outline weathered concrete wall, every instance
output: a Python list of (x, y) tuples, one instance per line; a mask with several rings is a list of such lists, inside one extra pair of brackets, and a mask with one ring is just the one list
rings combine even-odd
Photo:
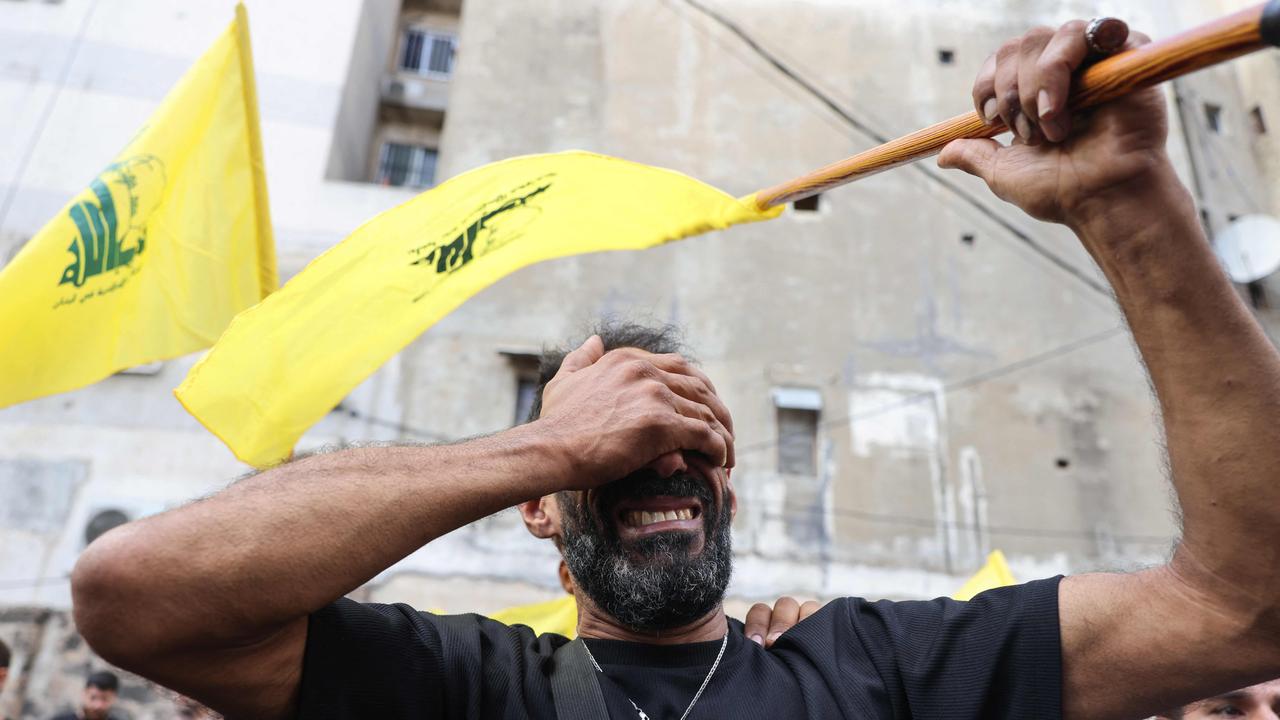
[[(355, 439), (439, 440), (498, 430), (511, 423), (517, 381), (504, 351), (528, 351), (581, 334), (596, 317), (619, 313), (678, 322), (734, 412), (739, 435), (739, 564), (731, 594), (741, 601), (785, 592), (916, 597), (950, 593), (992, 547), (1006, 550), (1019, 577), (1157, 562), (1175, 535), (1145, 378), (1116, 309), (1090, 260), (1064, 230), (1035, 223), (996, 201), (976, 181), (923, 163), (823, 195), (820, 209), (650, 250), (564, 259), (518, 272), (484, 292), (432, 329), (343, 404), (378, 423), (335, 414), (309, 434), (302, 447)], [(441, 177), (517, 154), (581, 147), (674, 168), (741, 195), (968, 108), (968, 83), (998, 41), (1037, 23), (1052, 24), (1117, 8), (1094, 2), (706, 2), (854, 118), (842, 119), (720, 23), (683, 0), (520, 3), (468, 0), (462, 8), (460, 48), (441, 145)], [(83, 525), (95, 509), (120, 506), (136, 518), (216, 490), (245, 469), (179, 408), (169, 395), (193, 360), (169, 362), (156, 377), (115, 377), (88, 389), (0, 411), (0, 478), (11, 478), (0, 495), (22, 512), (0, 510), (0, 581), (0, 602), (67, 606), (65, 576), (83, 546)], [(0, 193), (17, 183), (15, 209), (0, 224), (0, 256), (40, 226), (135, 130), (168, 87), (230, 19), (231, 0), (194, 5), (122, 2), (88, 16), (90, 0), (0, 6), (0, 106), (23, 108), (0, 118)], [(352, 91), (362, 34), (387, 25), (385, 14), (357, 22), (368, 2), (251, 3), (273, 214), (286, 276), (372, 215), (411, 196), (403, 191), (325, 179)], [(510, 511), (455, 532), (411, 556), (366, 589), (370, 596), (456, 611), (541, 598), (557, 588), (554, 549), (531, 539)], [(815, 389), (822, 397), (818, 474), (805, 478), (778, 474), (775, 387)], [(1215, 76), (1230, 110), (1261, 102), (1280, 124), (1274, 56)], [(1123, 11), (1157, 37), (1215, 15), (1217, 3), (1148, 3)], [(1241, 156), (1266, 194), (1278, 187), (1271, 134)], [(1170, 149), (1187, 174), (1195, 151), (1177, 118)], [(1210, 181), (1221, 204), (1240, 200), (1228, 177)]]

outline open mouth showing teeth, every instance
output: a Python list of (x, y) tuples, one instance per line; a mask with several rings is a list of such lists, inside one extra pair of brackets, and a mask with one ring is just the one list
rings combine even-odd
[(623, 513), (622, 518), (626, 525), (634, 527), (640, 527), (668, 521), (689, 520), (696, 519), (700, 514), (697, 507), (663, 511), (628, 511)]

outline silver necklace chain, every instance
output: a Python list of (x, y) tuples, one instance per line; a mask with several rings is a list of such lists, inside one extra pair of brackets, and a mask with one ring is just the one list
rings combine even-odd
[[(709, 684), (721, 661), (726, 650), (728, 638), (728, 630), (726, 630), (717, 657), (693, 698), (679, 719), (686, 720), (694, 707)], [(603, 675), (604, 671), (594, 657), (584, 639), (582, 644), (595, 669)], [(635, 703), (631, 701), (638, 711), (643, 712)]]

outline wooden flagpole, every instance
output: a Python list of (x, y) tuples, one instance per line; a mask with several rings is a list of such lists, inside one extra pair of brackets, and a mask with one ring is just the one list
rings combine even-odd
[[(1068, 103), (1070, 110), (1081, 110), (1222, 62), (1280, 43), (1280, 0), (1271, 0), (1166, 39), (1108, 57), (1085, 69), (1077, 79)], [(805, 198), (835, 187), (936, 154), (949, 142), (963, 138), (990, 138), (1008, 130), (999, 120), (989, 126), (976, 112), (969, 112), (896, 139), (756, 193), (756, 204), (763, 209)]]

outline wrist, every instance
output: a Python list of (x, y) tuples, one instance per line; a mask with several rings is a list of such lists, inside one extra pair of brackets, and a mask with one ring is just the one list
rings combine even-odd
[(1081, 240), (1092, 253), (1113, 248), (1118, 244), (1170, 223), (1185, 225), (1190, 221), (1197, 229), (1199, 221), (1192, 196), (1180, 179), (1162, 151), (1145, 169), (1124, 182), (1093, 194), (1074, 205), (1066, 215), (1064, 222)]
[(530, 470), (529, 477), (534, 481), (538, 498), (570, 487), (576, 474), (577, 455), (571, 448), (567, 438), (544, 419), (540, 418), (514, 427), (505, 433), (519, 449), (522, 458), (522, 464)]

